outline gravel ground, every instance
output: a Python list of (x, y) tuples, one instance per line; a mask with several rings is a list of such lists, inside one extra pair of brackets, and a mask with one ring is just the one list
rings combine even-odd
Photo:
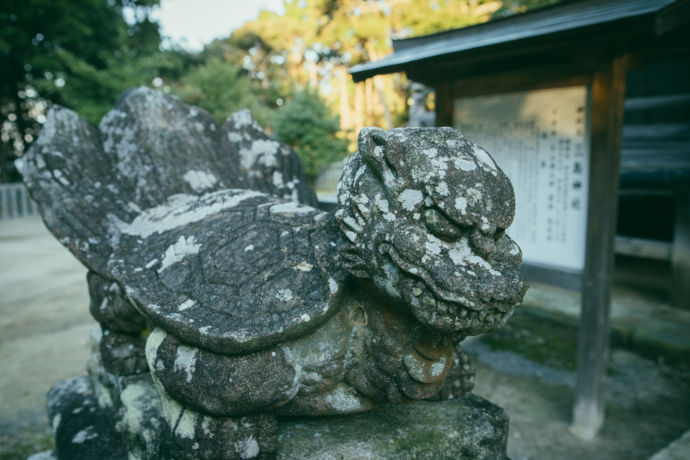
[[(508, 449), (512, 459), (645, 459), (683, 433), (690, 425), (690, 372), (687, 367), (665, 365), (622, 349), (612, 349), (607, 382), (607, 421), (602, 433), (594, 442), (584, 442), (569, 432), (575, 373), (575, 328), (534, 318), (526, 313), (518, 313), (503, 330), (470, 342), (466, 347), (477, 368), (476, 393), (505, 408), (512, 418)], [(84, 268), (48, 233), (38, 218), (0, 222), (0, 459), (22, 459), (31, 453), (51, 448), (52, 442), (44, 407), (45, 394), (53, 384), (65, 378), (82, 374), (89, 350), (89, 332), (98, 327), (89, 314)]]

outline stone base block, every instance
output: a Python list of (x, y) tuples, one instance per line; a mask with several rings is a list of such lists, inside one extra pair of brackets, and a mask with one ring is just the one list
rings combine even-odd
[[(348, 416), (289, 418), (279, 418), (277, 459), (492, 459), (505, 459), (508, 428), (508, 417), (502, 409), (479, 397), (470, 394), (460, 399), (438, 402), (422, 402), (405, 406), (386, 406), (370, 412)], [(85, 377), (59, 383), (50, 393), (49, 410), (56, 436), (56, 458), (63, 459), (80, 458), (86, 460), (102, 460), (128, 457), (146, 459), (175, 458), (169, 447), (169, 429), (161, 414), (161, 405), (150, 376), (141, 375), (134, 378), (120, 379), (110, 390), (120, 394), (108, 397), (98, 394), (107, 390)]]
[(350, 416), (298, 418), (279, 420), (279, 435), (278, 458), (283, 459), (477, 459), (505, 459), (509, 424), (507, 415), (503, 409), (473, 394), (469, 394), (462, 398), (440, 402), (422, 402), (405, 406), (387, 406), (366, 413)]

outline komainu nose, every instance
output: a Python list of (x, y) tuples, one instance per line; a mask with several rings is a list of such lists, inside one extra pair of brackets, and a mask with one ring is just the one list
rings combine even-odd
[(484, 234), (478, 229), (474, 229), (470, 237), (470, 245), (475, 252), (481, 257), (486, 259), (491, 255), (495, 248), (496, 243), (493, 235)]

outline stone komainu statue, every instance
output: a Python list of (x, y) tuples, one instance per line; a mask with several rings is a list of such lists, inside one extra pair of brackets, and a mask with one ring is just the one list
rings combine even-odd
[[(123, 379), (151, 371), (165, 416), (155, 426), (165, 426), (176, 458), (251, 458), (270, 454), (276, 447), (276, 416), (346, 414), (365, 411), (386, 403), (402, 404), (428, 398), (449, 399), (471, 389), (471, 371), (458, 345), (464, 337), (492, 330), (505, 322), (527, 289), (519, 271), (522, 256), (517, 245), (504, 233), (514, 216), (514, 194), (510, 182), (485, 151), (451, 128), (362, 129), (357, 152), (349, 158), (339, 184), (337, 210), (332, 214), (317, 210), (314, 192), (305, 184), (295, 151), (265, 136), (246, 110), (234, 114), (221, 127), (204, 111), (184, 105), (172, 97), (142, 88), (129, 92), (95, 129), (66, 108), (51, 109), (41, 135), (24, 158), (23, 175), (49, 229), (89, 270), (88, 278), (92, 313), (102, 326), (99, 363), (91, 370), (101, 405), (120, 406), (135, 396)], [(145, 445), (138, 456), (156, 457), (143, 421), (134, 422), (124, 414), (118, 426)]]

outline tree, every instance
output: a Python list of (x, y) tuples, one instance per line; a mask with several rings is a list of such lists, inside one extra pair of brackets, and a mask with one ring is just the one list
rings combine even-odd
[[(126, 85), (142, 79), (140, 57), (158, 50), (160, 39), (157, 24), (149, 20), (148, 12), (159, 0), (72, 0), (65, 2), (50, 0), (3, 0), (0, 9), (0, 172), (0, 180), (5, 181), (9, 179), (8, 161), (21, 154), (37, 135), (44, 118), (44, 112), (51, 103), (58, 103), (76, 110), (93, 123), (115, 102)], [(128, 24), (122, 15), (126, 8), (135, 13), (135, 20)]]
[(315, 91), (307, 89), (296, 93), (274, 116), (273, 133), (278, 140), (291, 146), (296, 150), (304, 166), (305, 174), (310, 182), (314, 182), (316, 178), (328, 164), (343, 158), (347, 155), (347, 141), (339, 137), (340, 125), (338, 117), (333, 116)]
[(246, 76), (246, 72), (240, 65), (218, 58), (213, 58), (204, 64), (193, 69), (186, 75), (182, 77), (179, 83), (173, 90), (184, 102), (202, 107), (210, 113), (219, 123), (223, 123), (230, 114), (242, 108), (249, 108), (253, 116), (262, 126), (266, 125), (270, 118), (268, 109), (260, 101), (253, 91), (253, 82)]

